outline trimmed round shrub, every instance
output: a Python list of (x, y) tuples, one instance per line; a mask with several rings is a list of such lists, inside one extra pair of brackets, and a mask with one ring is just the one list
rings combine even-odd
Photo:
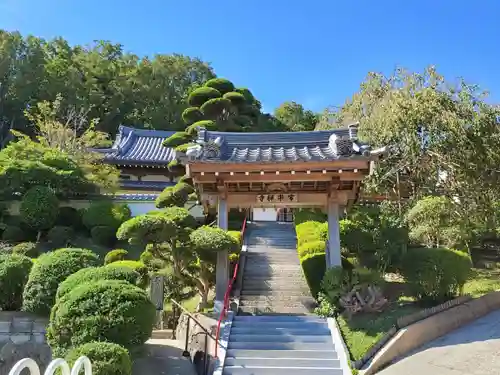
[(251, 118), (257, 118), (260, 114), (260, 110), (254, 106), (252, 105), (243, 105), (238, 108), (238, 113), (241, 115), (245, 115), (250, 117)]
[(31, 259), (23, 255), (14, 254), (10, 255), (2, 255), (0, 258), (0, 309), (3, 311), (19, 311), (22, 306), (22, 301), (23, 291), (28, 279), (30, 271), (33, 265)]
[(231, 111), (233, 107), (232, 103), (230, 100), (223, 98), (215, 98), (209, 100), (203, 104), (200, 108), (203, 113), (205, 117), (212, 119), (216, 119), (220, 117), (225, 111)]
[(443, 248), (410, 248), (403, 258), (402, 264), (401, 273), (409, 285), (409, 289), (413, 296), (425, 303), (439, 303), (456, 297), (462, 290), (465, 283), (470, 275), (472, 263), (470, 257), (464, 252)]
[(253, 120), (249, 117), (245, 115), (238, 115), (240, 116), (236, 116), (233, 120), (236, 125), (244, 129), (252, 127), (253, 124)]
[(198, 107), (189, 107), (184, 110), (182, 114), (182, 118), (184, 122), (186, 125), (190, 125), (194, 123), (203, 119), (203, 114)]
[(188, 102), (190, 106), (195, 107), (199, 107), (209, 100), (214, 98), (218, 98), (223, 95), (217, 90), (213, 88), (209, 87), (201, 87), (196, 89), (191, 92), (188, 98)]
[(300, 248), (300, 246), (306, 243), (322, 240), (324, 241), (322, 229), (326, 226), (327, 228), (327, 223), (322, 223), (315, 221), (306, 221), (296, 226), (297, 240), (297, 244)]
[(185, 132), (177, 132), (170, 136), (171, 137), (165, 139), (162, 144), (165, 147), (169, 147), (174, 148), (183, 144), (188, 143), (192, 140), (192, 136)]
[(132, 375), (132, 364), (128, 350), (121, 346), (114, 343), (106, 342), (91, 342), (72, 349), (71, 349), (65, 359), (67, 361), (71, 368), (78, 359), (82, 356), (89, 358), (92, 364), (92, 375)]
[(237, 88), (233, 91), (243, 95), (248, 103), (253, 103), (255, 100), (254, 96), (248, 88)]
[(98, 258), (92, 251), (85, 249), (68, 248), (66, 249), (60, 249), (49, 253), (43, 254), (38, 258), (32, 269), (23, 294), (23, 310), (44, 316), (48, 316), (51, 308), (53, 306), (59, 284), (65, 280), (68, 276), (81, 269), (97, 265), (98, 263)]
[(130, 349), (141, 345), (148, 340), (151, 335), (156, 316), (155, 307), (144, 290), (127, 282), (118, 280), (101, 280), (93, 282), (87, 282), (73, 289), (57, 301), (50, 315), (50, 322), (47, 332), (47, 340), (52, 349), (60, 353), (71, 348), (93, 341), (103, 341), (112, 342)]
[(151, 251), (146, 250), (140, 254), (140, 261), (143, 262), (150, 271), (158, 271), (166, 267), (168, 264), (166, 261), (155, 257)]
[(140, 280), (136, 283), (142, 287), (146, 287), (149, 281), (148, 269), (146, 265), (142, 261), (126, 260), (117, 261), (106, 265), (106, 267), (115, 268), (113, 267), (124, 268), (128, 268), (136, 272), (140, 275)]
[(2, 239), (3, 241), (14, 242), (20, 242), (26, 239), (26, 236), (23, 230), (17, 226), (8, 225), (5, 229), (2, 234)]
[(238, 107), (242, 106), (246, 104), (246, 100), (244, 96), (240, 93), (236, 92), (227, 92), (227, 93), (223, 95), (223, 98), (230, 100), (232, 104), (236, 107)]
[(114, 245), (117, 240), (116, 235), (116, 229), (112, 227), (108, 226), (96, 226), (91, 229), (91, 237), (93, 241), (97, 244), (104, 246), (110, 246)]
[(192, 124), (186, 128), (186, 133), (190, 135), (194, 135), (197, 134), (199, 128), (203, 128), (207, 130), (217, 130), (217, 124), (215, 121), (211, 120), (201, 120), (203, 121), (198, 121)]
[(34, 258), (38, 256), (39, 254), (39, 248), (37, 244), (32, 242), (24, 242), (16, 245), (12, 248), (12, 252), (15, 254), (23, 255), (28, 257), (30, 258)]
[(56, 226), (49, 230), (47, 235), (47, 239), (55, 246), (65, 246), (75, 237), (75, 233), (72, 227), (66, 226)]
[(54, 224), (57, 218), (59, 209), (59, 202), (53, 191), (47, 187), (43, 186), (34, 186), (25, 193), (22, 199), (20, 207), (20, 214), (22, 221), (30, 227), (37, 231), (45, 230), (51, 228)]
[(58, 287), (56, 297), (57, 301), (74, 288), (87, 282), (103, 280), (120, 280), (128, 282), (134, 285), (140, 284), (141, 279), (141, 275), (133, 269), (129, 267), (107, 267), (104, 266), (100, 267), (91, 267), (82, 269), (67, 277)]
[(204, 86), (209, 87), (215, 89), (223, 95), (223, 94), (234, 91), (234, 84), (230, 81), (226, 79), (222, 78), (214, 78), (207, 81)]
[(95, 202), (92, 202), (90, 206), (83, 212), (83, 224), (89, 229), (98, 226), (106, 226), (114, 228), (115, 230), (124, 222), (131, 218), (131, 211), (127, 204), (116, 203), (109, 201), (99, 201)]
[(320, 240), (316, 240), (318, 241), (307, 242), (298, 247), (298, 254), (299, 258), (312, 254), (325, 253), (326, 249), (326, 245), (325, 241)]
[(105, 257), (104, 262), (105, 265), (118, 261), (125, 260), (128, 254), (128, 251), (124, 249), (115, 249), (108, 252)]
[(177, 159), (172, 159), (168, 164), (168, 169), (171, 173), (176, 174), (180, 174), (184, 175), (185, 173), (185, 166)]
[(227, 233), (237, 241), (238, 247), (239, 248), (241, 248), (242, 244), (242, 240), (241, 231), (231, 230), (227, 232)]
[(76, 230), (81, 229), (83, 225), (82, 220), (82, 216), (80, 212), (76, 209), (72, 207), (67, 206), (59, 207), (59, 213), (56, 221), (56, 225), (61, 226), (68, 226)]

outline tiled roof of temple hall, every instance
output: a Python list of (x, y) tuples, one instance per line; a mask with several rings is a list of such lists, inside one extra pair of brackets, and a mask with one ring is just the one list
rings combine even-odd
[(176, 132), (172, 131), (166, 131), (139, 129), (121, 126), (112, 147), (108, 149), (101, 149), (97, 151), (105, 154), (104, 160), (108, 162), (123, 165), (166, 165), (175, 158), (175, 149), (162, 146), (163, 139), (164, 140)]
[(189, 148), (187, 155), (190, 161), (238, 163), (250, 163), (255, 162), (259, 163), (317, 161), (326, 161), (349, 157), (368, 157), (379, 154), (385, 150), (372, 150), (369, 146), (360, 142), (357, 137), (357, 124), (352, 124), (348, 128), (323, 131), (264, 133), (237, 133), (217, 132), (200, 129), (198, 133), (197, 145)]

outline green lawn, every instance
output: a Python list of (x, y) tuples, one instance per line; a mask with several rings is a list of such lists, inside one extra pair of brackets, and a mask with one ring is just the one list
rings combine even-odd
[[(412, 298), (405, 295), (404, 283), (389, 283), (389, 299), (393, 298), (388, 309), (379, 314), (361, 314), (353, 316), (349, 321), (343, 317), (339, 317), (338, 321), (342, 334), (351, 354), (352, 360), (358, 360), (394, 325), (398, 318), (416, 312), (422, 308), (412, 301)], [(500, 269), (473, 269), (472, 277), (464, 287), (464, 293), (477, 297), (493, 291), (500, 290)]]

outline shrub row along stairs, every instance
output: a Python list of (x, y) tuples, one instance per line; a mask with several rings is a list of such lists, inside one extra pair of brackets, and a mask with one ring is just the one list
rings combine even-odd
[(241, 292), (239, 314), (233, 319), (222, 375), (296, 375), (317, 374), (342, 375), (343, 371), (326, 320), (310, 314), (314, 304), (301, 270), (296, 251), (296, 240), (294, 227), (290, 224), (266, 223), (253, 223), (249, 226), (247, 255)]

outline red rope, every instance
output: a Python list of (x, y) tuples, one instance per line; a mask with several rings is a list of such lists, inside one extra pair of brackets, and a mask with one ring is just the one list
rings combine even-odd
[[(218, 345), (220, 334), (220, 329), (222, 320), (227, 316), (227, 312), (228, 308), (230, 295), (235, 281), (237, 277), (239, 266), (239, 261), (236, 263), (232, 278), (229, 280), (227, 288), (224, 297), (223, 306), (218, 320), (216, 333), (215, 348), (215, 358), (219, 357), (218, 356)], [(241, 232), (241, 240), (243, 241), (245, 231), (246, 227), (247, 218), (245, 217), (242, 227)]]

